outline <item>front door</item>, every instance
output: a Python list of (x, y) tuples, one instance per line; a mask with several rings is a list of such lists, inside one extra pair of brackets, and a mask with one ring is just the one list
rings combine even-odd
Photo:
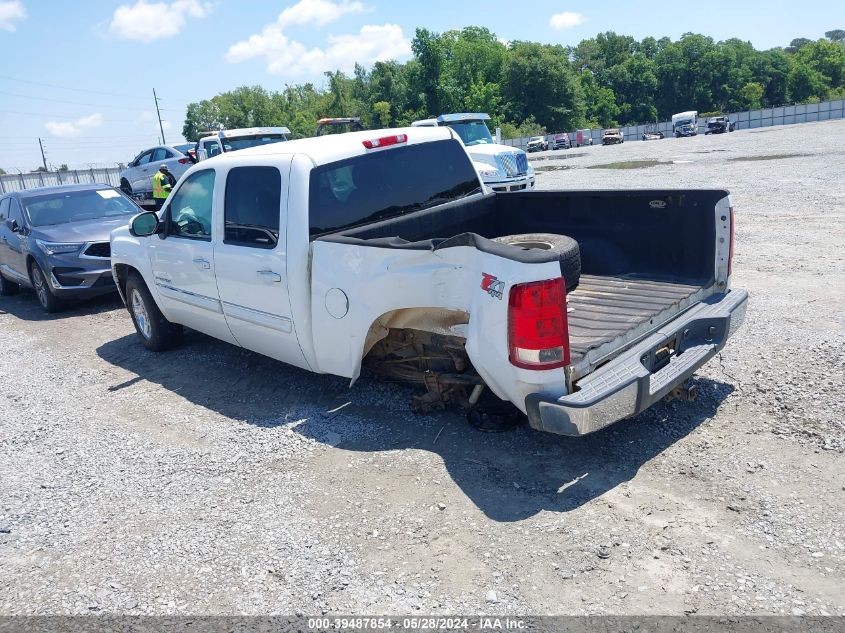
[(214, 255), (217, 283), (226, 320), (234, 336), (243, 347), (287, 363), (306, 368), (307, 363), (298, 342), (291, 314), (286, 261), (286, 244), (285, 235), (289, 169), (265, 166), (246, 166), (229, 169), (226, 179), (223, 216), (223, 239), (215, 243)]
[[(25, 248), (27, 229), (24, 222), (23, 212), (17, 199), (9, 197), (3, 200), (0, 206), (0, 214), (3, 218), (0, 222), (0, 266), (7, 278), (28, 284), (27, 255)], [(17, 229), (13, 231), (8, 225), (12, 220), (16, 223)]]
[(170, 197), (164, 210), (165, 233), (149, 237), (149, 252), (159, 307), (168, 319), (226, 341), (235, 343), (224, 318), (214, 274), (213, 210), (216, 198), (215, 187), (216, 176), (214, 168), (192, 173)]

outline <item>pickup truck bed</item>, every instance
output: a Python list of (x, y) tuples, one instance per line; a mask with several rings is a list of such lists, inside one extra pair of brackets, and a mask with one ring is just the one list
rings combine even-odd
[(373, 247), (435, 251), (463, 243), (511, 260), (528, 253), (492, 242), (489, 238), (527, 233), (550, 233), (567, 235), (579, 241), (582, 271), (579, 286), (567, 296), (571, 362), (566, 375), (571, 387), (606, 361), (629, 348), (696, 303), (725, 290), (716, 280), (717, 225), (728, 225), (728, 193), (723, 190), (659, 190), (591, 191), (538, 191), (488, 195), (480, 199), (462, 201), (317, 237), (317, 239)]
[(691, 303), (693, 296), (702, 289), (694, 285), (634, 278), (587, 275), (582, 275), (579, 286), (567, 296), (569, 334), (572, 363), (577, 363), (594, 350), (613, 352), (625, 343), (634, 341), (675, 316)]

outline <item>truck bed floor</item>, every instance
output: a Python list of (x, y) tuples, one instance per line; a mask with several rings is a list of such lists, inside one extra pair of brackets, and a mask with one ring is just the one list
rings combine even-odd
[(601, 353), (613, 351), (613, 347), (621, 347), (656, 328), (682, 311), (689, 303), (688, 298), (701, 290), (700, 286), (643, 279), (586, 275), (581, 275), (579, 286), (567, 296), (569, 337), (572, 364), (576, 363), (591, 351), (607, 346)]

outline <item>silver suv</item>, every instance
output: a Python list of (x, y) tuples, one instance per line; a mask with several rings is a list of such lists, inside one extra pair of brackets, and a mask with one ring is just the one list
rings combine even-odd
[(177, 180), (195, 163), (189, 155), (169, 146), (158, 146), (142, 151), (120, 174), (120, 189), (130, 196), (145, 196), (152, 193), (152, 178), (162, 164), (166, 164), (169, 170)]

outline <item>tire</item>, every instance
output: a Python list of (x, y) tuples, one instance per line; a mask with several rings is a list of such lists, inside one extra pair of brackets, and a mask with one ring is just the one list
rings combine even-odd
[(18, 293), (20, 288), (19, 284), (10, 281), (5, 278), (0, 273), (0, 296), (12, 296)]
[(182, 326), (168, 321), (161, 312), (143, 280), (138, 273), (130, 273), (126, 283), (125, 294), (128, 310), (134, 326), (145, 347), (153, 351), (163, 351), (173, 348), (181, 342), (183, 333)]
[(120, 189), (127, 195), (132, 196), (132, 188), (129, 182), (124, 178), (120, 182)]
[(46, 276), (41, 268), (36, 262), (32, 262), (29, 271), (32, 284), (39, 302), (44, 310), (50, 314), (58, 312), (66, 307), (63, 301), (54, 295)]
[(562, 276), (566, 282), (566, 289), (568, 293), (576, 288), (580, 279), (581, 269), (580, 248), (578, 242), (570, 237), (562, 235), (542, 233), (528, 234), (512, 235), (493, 238), (493, 241), (524, 249), (539, 249), (553, 252), (558, 254)]

